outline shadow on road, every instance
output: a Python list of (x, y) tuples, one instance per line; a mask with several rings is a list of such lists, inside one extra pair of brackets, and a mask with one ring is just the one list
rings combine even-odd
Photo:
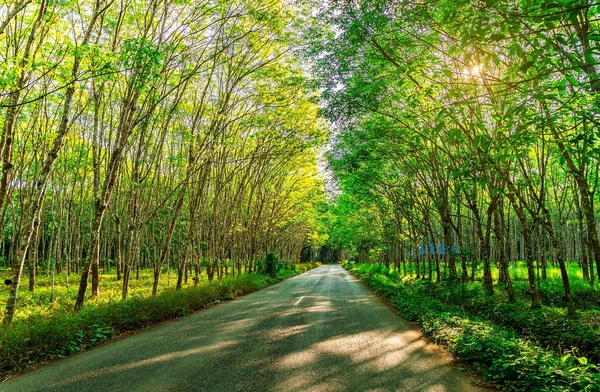
[(186, 319), (163, 325), (146, 332), (51, 365), (6, 383), (7, 390), (82, 391), (307, 391), (477, 391), (466, 376), (450, 365), (447, 356), (438, 348), (426, 342), (412, 325), (400, 319), (380, 300), (338, 266), (325, 266), (263, 291), (194, 315)]

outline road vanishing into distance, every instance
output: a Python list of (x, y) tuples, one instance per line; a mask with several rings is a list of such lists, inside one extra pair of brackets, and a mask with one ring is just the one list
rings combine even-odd
[(326, 265), (255, 293), (196, 313), (186, 318), (162, 324), (119, 341), (113, 342), (53, 363), (0, 384), (0, 391), (12, 392), (55, 391), (258, 391), (468, 391), (481, 391), (469, 376), (458, 369), (442, 349), (426, 341), (414, 326), (401, 318), (385, 303), (339, 265)]

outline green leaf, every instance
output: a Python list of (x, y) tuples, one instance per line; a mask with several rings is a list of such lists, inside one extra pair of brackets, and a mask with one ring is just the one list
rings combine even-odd
[(450, 141), (459, 141), (462, 137), (462, 131), (458, 128), (452, 128), (448, 133), (448, 137)]
[(554, 83), (554, 87), (558, 90), (559, 94), (564, 95), (566, 92), (566, 79), (560, 79)]
[(534, 63), (533, 61), (528, 61), (524, 63), (519, 69), (520, 72), (526, 73), (527, 71)]
[(481, 134), (483, 135), (478, 135), (473, 139), (475, 147), (479, 147), (484, 150), (487, 150), (490, 144), (491, 140), (491, 138), (486, 134)]
[(593, 41), (600, 41), (600, 34), (598, 33), (588, 34), (588, 40)]
[(572, 86), (578, 86), (579, 84), (578, 80), (575, 78), (571, 76), (567, 76), (567, 79)]

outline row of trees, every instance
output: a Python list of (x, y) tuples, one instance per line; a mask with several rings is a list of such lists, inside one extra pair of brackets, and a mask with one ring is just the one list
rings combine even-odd
[(92, 296), (100, 296), (99, 270), (114, 265), (117, 278), (123, 280), (122, 295), (127, 298), (131, 273), (141, 266), (155, 269), (153, 293), (157, 293), (162, 267), (174, 261), (178, 268), (177, 289), (192, 270), (198, 283), (202, 259), (208, 278), (254, 270), (254, 260), (275, 249), (283, 259), (298, 260), (302, 246), (316, 229), (315, 207), (323, 197), (317, 173), (315, 149), (324, 138), (324, 125), (318, 120), (315, 95), (295, 54), (298, 15), (302, 10), (279, 1), (161, 0), (20, 0), (0, 3), (0, 112), (1, 140), (0, 215), (3, 262), (14, 270), (3, 322), (10, 323), (14, 316), (22, 274), (28, 269), (30, 290), (34, 290), (36, 271), (53, 268), (66, 271), (67, 285), (70, 272), (80, 272), (79, 290), (75, 309), (83, 307), (90, 279)]
[[(361, 261), (370, 256), (398, 262), (416, 263), (417, 275), (432, 277), (432, 263), (439, 277), (470, 279), (475, 275), (466, 262), (482, 260), (485, 292), (495, 294), (491, 265), (495, 262), (512, 301), (511, 261), (526, 261), (532, 309), (540, 306), (536, 275), (536, 263), (544, 269), (548, 260), (559, 265), (568, 313), (574, 313), (567, 260), (577, 260), (590, 284), (600, 276), (600, 247), (596, 207), (600, 150), (598, 121), (600, 112), (598, 61), (600, 54), (599, 5), (586, 0), (470, 1), (339, 1), (323, 8), (314, 23), (326, 23), (335, 27), (312, 48), (323, 59), (317, 64), (325, 90), (326, 113), (338, 129), (330, 158), (342, 192), (334, 209), (332, 240), (350, 245)], [(447, 252), (422, 255), (418, 249), (423, 244), (445, 244)], [(427, 272), (425, 258), (434, 259)]]

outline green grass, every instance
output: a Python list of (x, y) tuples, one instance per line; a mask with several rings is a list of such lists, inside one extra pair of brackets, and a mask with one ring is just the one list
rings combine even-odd
[[(496, 294), (492, 297), (486, 295), (481, 280), (467, 282), (443, 280), (439, 282), (432, 282), (426, 279), (417, 279), (404, 276), (400, 271), (388, 270), (382, 266), (372, 265), (361, 267), (375, 271), (402, 283), (404, 287), (419, 295), (426, 295), (450, 305), (458, 306), (472, 314), (489, 320), (496, 324), (510, 327), (523, 336), (533, 340), (542, 347), (549, 348), (561, 354), (568, 350), (577, 350), (579, 354), (596, 364), (600, 363), (600, 291), (593, 287), (579, 275), (573, 273), (571, 279), (573, 298), (578, 314), (575, 318), (566, 315), (562, 284), (558, 268), (548, 268), (548, 280), (541, 280), (540, 295), (543, 305), (542, 309), (529, 311), (530, 298), (528, 294), (529, 286), (527, 282), (521, 279), (513, 279), (513, 286), (516, 296), (516, 303), (509, 305), (507, 292), (502, 284), (496, 284)], [(555, 277), (558, 272), (558, 278), (550, 280), (550, 275)], [(569, 265), (573, 271), (577, 266)], [(518, 265), (517, 272), (524, 267)], [(513, 275), (519, 277), (518, 273)]]
[[(575, 305), (578, 310), (600, 310), (600, 285), (597, 278), (593, 286), (588, 281), (583, 279), (582, 269), (575, 262), (569, 262), (567, 267), (572, 294)], [(560, 270), (557, 266), (549, 264), (547, 268), (547, 279), (541, 279), (541, 269), (536, 272), (536, 281), (538, 285), (541, 300), (544, 305), (550, 307), (566, 307), (563, 298), (564, 294), (562, 284)], [(483, 293), (482, 281), (483, 277), (482, 263), (478, 263), (474, 282), (470, 281), (467, 286), (446, 284), (446, 277), (442, 277), (443, 292), (455, 303), (465, 300), (464, 296), (470, 292)], [(510, 267), (511, 280), (518, 300), (527, 304), (530, 299), (527, 293), (529, 289), (527, 270), (525, 262), (511, 262)], [(405, 281), (427, 281), (427, 279), (417, 280), (415, 271), (405, 277), (402, 268), (397, 271), (390, 269), (389, 273)], [(499, 301), (507, 301), (507, 294), (502, 284), (496, 286), (496, 296)], [(492, 265), (492, 275), (494, 282), (498, 282), (499, 269)], [(461, 265), (457, 264), (457, 273), (460, 278), (462, 272)], [(433, 274), (433, 280), (436, 280), (435, 268)], [(469, 276), (471, 276), (471, 270), (469, 265)], [(424, 276), (428, 277), (428, 271)]]
[[(378, 265), (345, 265), (350, 271), (374, 289), (391, 300), (404, 317), (421, 325), (425, 334), (446, 346), (452, 352), (472, 365), (489, 380), (499, 385), (503, 390), (526, 391), (600, 391), (600, 377), (597, 366), (589, 361), (583, 352), (593, 355), (598, 348), (598, 325), (597, 310), (592, 310), (576, 319), (569, 318), (562, 309), (548, 307), (534, 312), (528, 311), (526, 298), (521, 294), (516, 304), (507, 304), (504, 300), (505, 294), (499, 290), (499, 295), (492, 297), (485, 295), (480, 282), (472, 282), (465, 285), (447, 282), (433, 283), (426, 280), (412, 279)], [(547, 289), (549, 294), (557, 288), (549, 284)]]
[[(36, 287), (34, 293), (28, 290), (29, 277), (24, 275), (20, 287), (18, 305), (14, 320), (24, 319), (36, 315), (51, 317), (55, 314), (68, 310), (74, 306), (79, 284), (79, 275), (73, 273), (69, 275), (69, 285), (66, 287), (66, 273), (55, 274), (55, 284), (53, 301), (51, 301), (52, 293), (51, 277), (43, 273), (36, 278)], [(100, 275), (100, 298), (94, 299), (89, 298), (88, 301), (97, 304), (116, 301), (121, 299), (122, 280), (118, 281), (114, 272)], [(151, 295), (153, 279), (153, 270), (141, 270), (139, 280), (133, 274), (130, 284), (130, 297), (146, 297)], [(161, 275), (159, 291), (167, 291), (174, 288), (177, 280), (177, 271), (171, 271), (170, 282), (166, 273)], [(4, 308), (8, 295), (8, 288), (3, 285), (0, 289), (0, 317), (4, 316)], [(10, 270), (0, 271), (0, 279), (13, 278)], [(205, 275), (200, 278), (200, 284), (208, 282)], [(194, 286), (191, 276), (186, 287)], [(91, 288), (91, 283), (88, 289), (88, 295)]]
[[(64, 272), (55, 275), (54, 296), (52, 302), (52, 278), (43, 271), (40, 271), (40, 275), (36, 277), (36, 285), (34, 293), (28, 290), (29, 277), (26, 273), (22, 279), (19, 292), (18, 305), (15, 315), (15, 321), (35, 316), (51, 317), (64, 312), (70, 312), (74, 305), (77, 294), (79, 282), (79, 275), (73, 273), (69, 275), (69, 286), (66, 285), (66, 276)], [(88, 288), (88, 305), (95, 306), (104, 303), (109, 303), (121, 300), (122, 280), (117, 280), (114, 270), (110, 273), (100, 275), (100, 298), (90, 298), (91, 284)], [(136, 273), (132, 274), (129, 293), (131, 298), (152, 296), (153, 270), (140, 270), (139, 279), (136, 279)], [(3, 319), (9, 289), (3, 284), (4, 279), (12, 278), (12, 273), (9, 269), (0, 270), (0, 319)], [(177, 280), (177, 270), (171, 270), (170, 277), (166, 270), (161, 275), (159, 287), (159, 293), (174, 290)], [(302, 272), (321, 264), (315, 263), (298, 263), (293, 265), (291, 273)], [(200, 274), (199, 285), (209, 283), (205, 274)], [(191, 275), (184, 287), (193, 287), (194, 283)], [(283, 269), (280, 273), (285, 273)]]
[[(542, 273), (541, 266), (536, 271), (536, 277), (542, 286), (556, 282), (561, 280), (561, 275), (560, 270), (557, 265), (553, 265), (552, 263), (548, 263), (547, 268), (547, 280), (541, 278)], [(589, 282), (584, 280), (582, 270), (576, 262), (567, 262), (566, 265), (571, 284), (586, 286), (590, 286)], [(525, 261), (518, 261), (516, 262), (510, 262), (510, 273), (512, 281), (522, 281), (526, 282), (528, 279), (528, 273)], [(483, 277), (483, 262), (476, 263), (475, 279), (480, 281)], [(493, 263), (491, 267), (493, 280), (497, 281), (499, 276), (499, 268)], [(457, 268), (459, 277), (462, 272), (461, 263), (457, 260)], [(469, 276), (471, 276), (471, 265), (469, 261), (467, 268)], [(413, 264), (413, 271), (412, 276), (416, 275), (416, 270)], [(595, 288), (600, 288), (596, 279)], [(433, 277), (435, 280), (435, 266), (433, 269)], [(407, 264), (407, 271), (410, 276), (410, 272)], [(426, 276), (428, 273), (428, 264), (427, 267)]]
[[(50, 296), (47, 278), (40, 279), (39, 288), (33, 293), (25, 291), (20, 298), (18, 316), (10, 327), (0, 327), (0, 378), (26, 369), (33, 365), (50, 359), (63, 357), (113, 338), (128, 331), (138, 330), (160, 322), (180, 317), (222, 301), (230, 299), (256, 291), (320, 265), (316, 263), (291, 265), (289, 269), (281, 269), (274, 278), (257, 273), (225, 278), (211, 282), (201, 281), (198, 286), (189, 285), (178, 291), (172, 287), (164, 289), (158, 296), (151, 296), (151, 271), (141, 272), (139, 281), (132, 281), (132, 296), (126, 300), (120, 300), (120, 283), (110, 276), (104, 276), (102, 280), (102, 297), (96, 300), (88, 301), (82, 310), (76, 313), (72, 310), (77, 285), (57, 286), (55, 291), (56, 301), (48, 303)], [(6, 292), (1, 298), (6, 299)]]

